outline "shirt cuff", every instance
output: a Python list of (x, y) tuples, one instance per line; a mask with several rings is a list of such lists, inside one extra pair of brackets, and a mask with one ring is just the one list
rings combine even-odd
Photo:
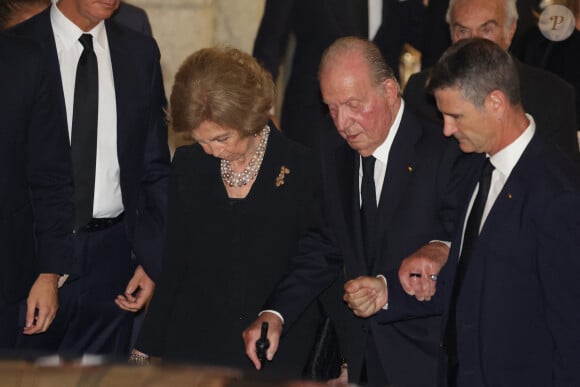
[[(385, 276), (381, 274), (380, 274), (375, 277), (380, 278), (384, 281), (385, 286), (387, 289), (387, 295), (388, 293), (388, 286), (387, 281)], [(382, 310), (388, 310), (389, 305), (388, 300), (387, 302), (382, 308)]]
[(259, 312), (258, 316), (261, 316), (263, 313), (268, 312), (273, 314), (280, 318), (280, 319), (282, 322), (283, 325), (284, 323), (284, 319), (280, 313), (274, 310), (264, 310)]
[(429, 243), (439, 242), (445, 244), (446, 246), (450, 248), (451, 247), (451, 243), (450, 241), (436, 240), (431, 240)]

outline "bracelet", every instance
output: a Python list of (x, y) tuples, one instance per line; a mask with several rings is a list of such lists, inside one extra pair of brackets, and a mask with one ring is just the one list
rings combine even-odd
[(150, 364), (150, 361), (149, 356), (139, 353), (133, 350), (129, 357), (128, 362), (130, 364), (138, 366), (145, 366)]

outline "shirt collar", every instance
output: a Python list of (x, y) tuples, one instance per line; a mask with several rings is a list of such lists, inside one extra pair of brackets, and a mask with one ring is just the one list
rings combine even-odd
[(373, 156), (380, 161), (385, 164), (387, 164), (389, 153), (395, 137), (398, 131), (401, 121), (405, 105), (404, 101), (401, 97), (401, 103), (398, 111), (392, 124), (390, 128), (387, 136), (384, 142), (373, 152)]
[(536, 126), (533, 117), (526, 113), (526, 115), (530, 123), (524, 132), (513, 142), (492, 156), (490, 156), (490, 161), (495, 168), (498, 171), (507, 178), (515, 166), (534, 135)]
[(78, 43), (78, 39), (84, 32), (93, 35), (93, 43), (96, 49), (104, 49), (107, 45), (106, 38), (107, 40), (104, 20), (100, 22), (91, 30), (87, 32), (82, 31), (78, 26), (71, 21), (63, 14), (55, 3), (54, 3), (51, 8), (50, 14), (52, 27), (55, 34), (61, 42), (64, 49), (68, 50), (72, 48), (74, 44)]

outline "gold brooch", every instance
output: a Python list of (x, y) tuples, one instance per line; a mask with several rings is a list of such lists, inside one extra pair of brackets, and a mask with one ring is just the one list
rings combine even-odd
[(290, 171), (287, 167), (283, 166), (282, 166), (280, 170), (280, 172), (276, 179), (275, 186), (278, 187), (279, 187), (285, 183), (284, 181), (285, 175), (289, 174), (290, 172)]

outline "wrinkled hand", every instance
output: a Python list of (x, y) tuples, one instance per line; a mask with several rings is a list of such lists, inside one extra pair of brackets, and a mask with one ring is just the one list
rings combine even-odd
[(441, 242), (432, 242), (425, 245), (408, 257), (404, 259), (399, 269), (399, 279), (403, 288), (408, 295), (415, 296), (418, 301), (430, 301), (436, 292), (437, 277), (442, 268), (446, 263), (449, 252), (449, 247), (445, 244)]
[(345, 291), (343, 299), (356, 316), (365, 318), (373, 315), (382, 309), (388, 303), (388, 290), (384, 279), (375, 277), (365, 276), (361, 276), (345, 283), (344, 288)]
[(137, 312), (149, 302), (153, 295), (155, 287), (155, 283), (145, 272), (140, 264), (136, 269), (126, 288), (125, 293), (116, 297), (115, 302), (121, 309), (128, 311)]
[(254, 365), (257, 370), (261, 370), (262, 365), (256, 353), (256, 341), (261, 337), (261, 332), (262, 322), (268, 322), (268, 332), (267, 337), (270, 343), (270, 345), (267, 351), (267, 359), (271, 361), (277, 351), (282, 330), (282, 320), (276, 315), (269, 312), (264, 312), (247, 328), (243, 331), (242, 336), (245, 345), (246, 353)]
[(25, 326), (23, 332), (24, 334), (29, 335), (46, 332), (55, 318), (58, 307), (58, 275), (50, 273), (41, 273), (32, 286), (27, 299), (27, 306)]

